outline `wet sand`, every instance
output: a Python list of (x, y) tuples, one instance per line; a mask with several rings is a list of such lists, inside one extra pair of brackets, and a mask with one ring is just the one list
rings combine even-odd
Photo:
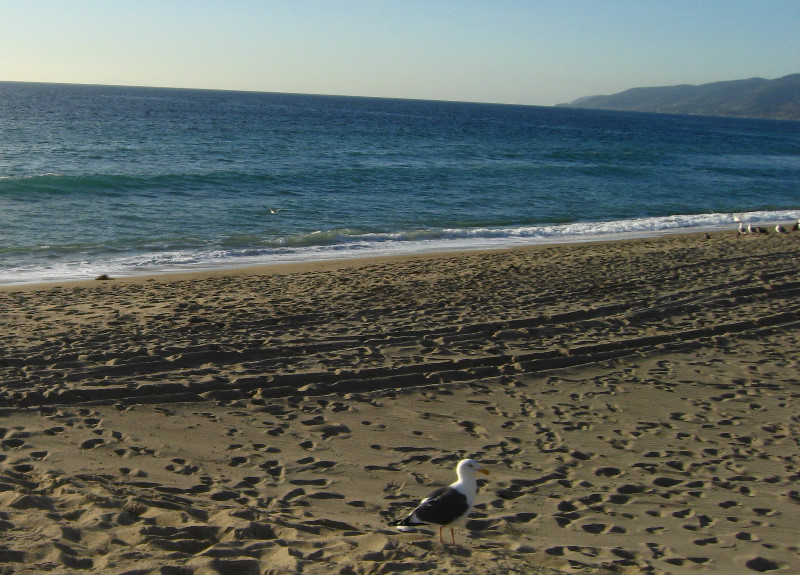
[[(732, 233), (398, 258), (0, 289), (0, 573), (89, 572), (116, 574), (296, 573), (800, 573), (797, 527), (800, 522), (800, 233), (739, 237)], [(405, 534), (388, 527), (435, 487), (452, 482), (458, 459), (475, 457), (490, 469), (466, 529), (456, 529), (456, 545), (439, 543), (435, 527)]]

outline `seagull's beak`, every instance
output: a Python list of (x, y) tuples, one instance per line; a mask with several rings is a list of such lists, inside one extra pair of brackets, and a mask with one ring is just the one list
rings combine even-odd
[(488, 469), (484, 468), (481, 468), (477, 470), (478, 472), (486, 475), (490, 475), (490, 471)]

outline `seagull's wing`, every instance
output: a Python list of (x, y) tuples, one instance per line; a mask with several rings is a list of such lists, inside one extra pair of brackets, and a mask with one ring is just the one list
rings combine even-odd
[(452, 487), (446, 487), (436, 491), (420, 503), (420, 505), (411, 513), (424, 522), (441, 525), (448, 525), (465, 514), (469, 509), (467, 498), (464, 494)]

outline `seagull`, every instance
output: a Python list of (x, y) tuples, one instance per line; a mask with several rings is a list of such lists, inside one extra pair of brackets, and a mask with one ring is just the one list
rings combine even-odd
[(780, 224), (775, 225), (775, 229), (776, 233), (782, 234), (783, 233), (787, 233), (785, 228)]
[(755, 233), (763, 234), (767, 234), (768, 232), (765, 228), (758, 226), (754, 226), (751, 222), (747, 227), (747, 231), (751, 234), (757, 234)]
[(438, 526), (440, 542), (444, 542), (442, 538), (442, 530), (446, 527), (450, 527), (452, 542), (455, 543), (453, 527), (464, 523), (474, 505), (477, 486), (476, 473), (490, 474), (489, 470), (473, 459), (464, 459), (457, 464), (456, 471), (459, 480), (446, 487), (437, 489), (426, 498), (406, 517), (390, 524), (405, 532), (413, 530), (414, 526), (433, 524)]
[(739, 223), (738, 230), (738, 235), (743, 235), (747, 233), (747, 231), (742, 220), (741, 219), (738, 215), (734, 215), (733, 217), (734, 221)]
[(283, 208), (273, 208), (269, 210), (271, 214), (277, 214), (280, 210), (281, 212)]
[(792, 231), (796, 231), (800, 230), (800, 219), (798, 219), (798, 220), (795, 224), (792, 229)]

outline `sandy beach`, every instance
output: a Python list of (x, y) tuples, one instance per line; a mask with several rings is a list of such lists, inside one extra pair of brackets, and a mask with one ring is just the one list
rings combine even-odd
[[(728, 232), (483, 252), (444, 254), (4, 288), (0, 296), (0, 574), (87, 572), (114, 574), (416, 573), (623, 574), (800, 572), (800, 411), (800, 232), (739, 237)], [(456, 544), (440, 544), (434, 527), (402, 534), (390, 526), (434, 488), (452, 482), (458, 460), (476, 458), (492, 472), (480, 481), (477, 502), (466, 528), (456, 530)]]

